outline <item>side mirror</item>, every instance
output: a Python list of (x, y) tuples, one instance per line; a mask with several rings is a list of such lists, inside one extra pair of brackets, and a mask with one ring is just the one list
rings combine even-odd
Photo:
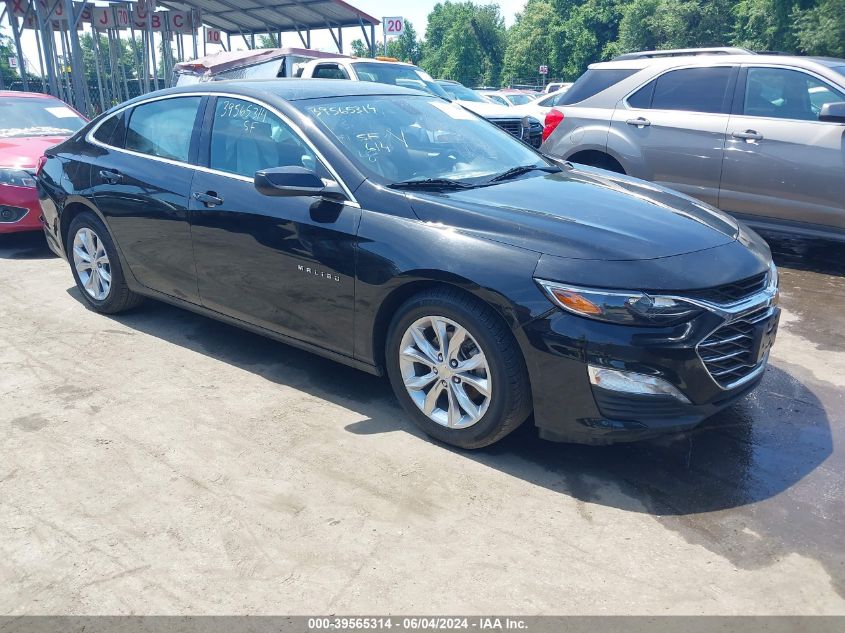
[(834, 102), (832, 103), (827, 103), (822, 106), (819, 116), (819, 121), (823, 122), (840, 123), (845, 124), (845, 102)]
[(265, 169), (256, 172), (254, 178), (254, 185), (257, 191), (266, 196), (287, 197), (296, 197), (319, 196), (334, 200), (345, 200), (346, 196), (338, 185), (333, 181), (324, 181), (313, 171), (303, 167), (293, 166), (284, 166)]

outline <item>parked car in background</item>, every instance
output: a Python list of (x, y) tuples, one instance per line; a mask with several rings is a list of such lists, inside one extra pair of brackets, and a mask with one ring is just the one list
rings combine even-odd
[(544, 151), (557, 157), (601, 167), (665, 185), (708, 202), (761, 229), (845, 240), (845, 60), (777, 55), (716, 53), (696, 56), (646, 57), (593, 64), (546, 117)]
[(542, 91), (545, 94), (549, 94), (557, 92), (571, 86), (573, 82), (552, 82), (547, 84)]
[(308, 49), (287, 47), (283, 48), (260, 49), (241, 51), (223, 51), (196, 59), (175, 64), (173, 70), (172, 85), (177, 86), (188, 85), (210, 81), (237, 79), (267, 79), (299, 76), (305, 63), (311, 60), (321, 58), (338, 58), (337, 54)]
[(84, 125), (87, 120), (65, 103), (53, 97), (39, 93), (9, 92), (0, 92), (0, 234), (25, 231), (41, 230), (41, 213), (37, 198), (35, 175), (38, 162), (46, 149), (61, 142)]
[(372, 82), (411, 88), (424, 91), (444, 99), (450, 98), (431, 76), (417, 66), (390, 58), (336, 58), (315, 60), (304, 65), (300, 76), (304, 79), (333, 79)]
[(449, 80), (438, 80), (437, 82), (453, 101), (488, 120), (534, 147), (539, 147), (542, 142), (543, 116), (533, 116), (528, 113), (516, 112), (513, 108), (488, 101), (476, 92), (455, 81)]
[(518, 90), (497, 90), (493, 91), (487, 90), (478, 90), (481, 95), (492, 102), (510, 107), (520, 105), (524, 105), (534, 100), (538, 95), (531, 94)]
[(513, 110), (521, 114), (526, 115), (544, 122), (547, 114), (554, 107), (560, 104), (569, 88), (565, 87), (557, 91), (546, 96), (542, 96), (526, 104), (514, 107)]
[(386, 374), (410, 418), (430, 436), (462, 448), (479, 448), (501, 439), (531, 416), (545, 439), (595, 443), (634, 440), (689, 428), (748, 393), (762, 378), (778, 324), (777, 275), (767, 244), (720, 211), (662, 188), (606, 172), (553, 161), (452, 102), (401, 87), (366, 82), (284, 81), (207, 83), (148, 94), (115, 108), (48, 153), (37, 183), (49, 246), (68, 261), (82, 301), (95, 311), (112, 315), (138, 305), (142, 297), (153, 297), (257, 332), (375, 374)]

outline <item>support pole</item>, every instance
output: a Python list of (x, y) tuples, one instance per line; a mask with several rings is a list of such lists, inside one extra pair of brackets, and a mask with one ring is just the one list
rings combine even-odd
[(97, 84), (101, 111), (105, 111), (106, 107), (105, 105), (107, 101), (110, 102), (110, 99), (106, 99), (104, 92), (104, 88), (101, 71), (101, 54), (99, 44), (99, 33), (96, 29), (92, 29), (92, 51), (94, 59)]
[(158, 67), (155, 46), (154, 32), (152, 28), (152, 12), (147, 9), (147, 21), (148, 39), (150, 55), (150, 65), (152, 73), (152, 84), (153, 90), (159, 90), (158, 73)]
[(111, 28), (107, 33), (109, 72), (109, 91), (112, 98), (117, 101), (122, 101), (120, 94), (120, 86), (117, 67), (117, 62), (119, 55), (117, 52)]
[(18, 28), (17, 19), (7, 7), (7, 12), (9, 23), (12, 29), (18, 60), (18, 68), (22, 81), (23, 90), (28, 92), (29, 90), (25, 60), (21, 44), (21, 36), (25, 22), (33, 8), (29, 6), (25, 14), (21, 19), (20, 28)]
[[(38, 29), (37, 30), (37, 35), (40, 39), (40, 43), (43, 44), (44, 56), (44, 67), (47, 73), (49, 88), (48, 92), (53, 96), (58, 96), (60, 92), (58, 85), (56, 74), (56, 69), (54, 64), (55, 52), (55, 42), (46, 22), (46, 17), (40, 3), (36, 1), (33, 3), (35, 8)], [(39, 53), (43, 47), (39, 46)]]
[(134, 19), (130, 19), (130, 31), (133, 56), (135, 60), (136, 67), (139, 71), (138, 84), (139, 90), (143, 93), (149, 92), (148, 74), (147, 69), (146, 42), (143, 30), (141, 33), (141, 43), (138, 42), (134, 25)]
[(192, 9), (191, 19), (192, 29), (193, 56), (193, 60), (198, 58), (198, 32), (201, 26), (198, 22), (197, 17), (196, 11)]
[[(71, 79), (66, 71), (67, 66), (70, 55), (70, 51), (69, 44), (64, 31), (60, 27), (58, 34), (62, 53), (61, 60), (57, 59), (57, 65), (62, 79), (62, 83), (64, 87), (64, 91), (62, 99), (67, 102), (75, 105), (75, 97), (73, 93), (73, 88), (71, 83)], [(77, 108), (84, 112), (84, 108)]]
[(84, 61), (77, 30), (77, 26), (87, 2), (82, 2), (77, 10), (72, 0), (65, 0), (65, 10), (68, 22), (68, 36), (70, 45), (71, 65), (71, 79), (73, 84), (74, 98), (74, 104), (78, 110), (91, 114), (92, 110), (87, 90), (87, 85), (84, 75)]
[(47, 72), (43, 55), (40, 32), (37, 27), (34, 32), (35, 32), (36, 43), (38, 51), (38, 56), (41, 79), (41, 93), (49, 93), (48, 86), (45, 77)]

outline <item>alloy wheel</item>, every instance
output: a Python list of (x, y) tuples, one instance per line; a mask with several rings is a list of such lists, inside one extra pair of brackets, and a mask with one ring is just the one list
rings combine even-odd
[(73, 263), (75, 267), (80, 281), (87, 294), (95, 300), (102, 301), (108, 296), (111, 285), (111, 268), (104, 244), (97, 234), (91, 229), (86, 227), (80, 229), (74, 237), (73, 246)]
[(427, 316), (417, 320), (407, 328), (400, 345), (399, 362), (403, 382), (412, 400), (429, 419), (445, 427), (457, 429), (467, 428), (477, 423), (487, 411), (492, 395), (492, 382), (487, 360), (479, 345), (465, 328), (453, 320), (440, 316)]

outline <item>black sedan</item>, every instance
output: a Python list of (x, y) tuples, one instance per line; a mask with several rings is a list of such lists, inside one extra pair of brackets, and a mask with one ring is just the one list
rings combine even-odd
[(751, 390), (762, 377), (778, 323), (777, 272), (760, 237), (711, 207), (653, 185), (595, 169), (553, 161), (459, 106), (415, 91), (381, 84), (311, 80), (277, 80), (187, 86), (146, 95), (113, 109), (49, 152), (37, 181), (50, 248), (68, 259), (82, 298), (96, 312), (120, 313), (150, 297), (206, 314), (379, 375), (386, 372), (401, 403), (422, 430), (449, 444), (471, 449), (495, 442), (532, 416), (543, 438), (600, 444), (690, 428)]

